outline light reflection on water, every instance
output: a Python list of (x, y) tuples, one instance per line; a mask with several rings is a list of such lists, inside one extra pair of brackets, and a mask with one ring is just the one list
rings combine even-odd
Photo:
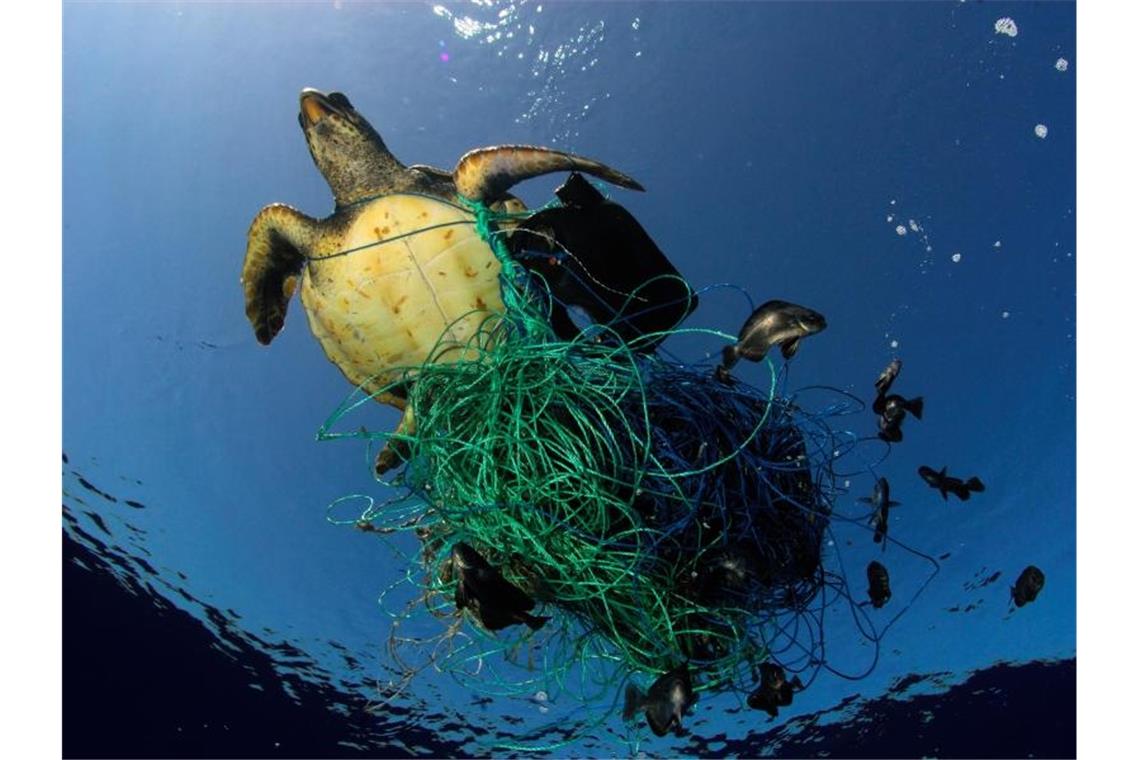
[[(484, 48), (498, 58), (516, 59), (524, 64), (518, 84), (524, 88), (526, 106), (514, 116), (516, 123), (526, 124), (547, 136), (551, 145), (570, 145), (580, 136), (580, 126), (597, 108), (599, 103), (613, 97), (608, 83), (620, 73), (619, 66), (625, 66), (642, 55), (639, 38), (641, 21), (631, 9), (619, 23), (591, 16), (568, 6), (551, 8), (529, 0), (510, 2), (482, 0), (460, 9), (441, 5), (433, 5), (432, 12), (447, 23), (456, 38)], [(445, 39), (440, 47), (448, 47)]]

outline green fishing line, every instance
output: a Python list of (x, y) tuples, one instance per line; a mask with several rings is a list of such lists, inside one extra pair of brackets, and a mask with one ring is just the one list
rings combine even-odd
[[(319, 439), (366, 438), (379, 444), (398, 437), (406, 447), (404, 469), (384, 484), (396, 494), (386, 502), (373, 502), (350, 522), (385, 534), (414, 532), (421, 550), (408, 560), (405, 581), (418, 591), (415, 601), (443, 619), (453, 613), (454, 583), (447, 564), (452, 545), (464, 540), (541, 604), (535, 613), (556, 617), (540, 632), (517, 626), (491, 634), (474, 628), (466, 646), (450, 650), (432, 638), (436, 666), (489, 693), (533, 693), (536, 683), (493, 676), (487, 662), (527, 647), (539, 648), (541, 683), (568, 688), (577, 673), (577, 693), (593, 701), (613, 702), (616, 687), (632, 673), (658, 674), (688, 659), (700, 673), (700, 690), (715, 689), (739, 679), (765, 656), (766, 627), (784, 598), (818, 581), (819, 543), (829, 517), (799, 425), (800, 409), (777, 395), (777, 374), (768, 361), (769, 387), (718, 383), (708, 368), (691, 367), (638, 351), (598, 324), (573, 340), (558, 339), (534, 289), (543, 287), (508, 252), (501, 225), (511, 218), (472, 202), (472, 222), (500, 261), (503, 314), (489, 316), (464, 344), (465, 361), (417, 365), (377, 393), (402, 386), (416, 420), (413, 432), (333, 432), (370, 397), (359, 389), (320, 427)], [(749, 582), (733, 580), (731, 557), (749, 557)], [(676, 329), (675, 333), (704, 333), (720, 345), (733, 337), (714, 330)], [(455, 347), (441, 340), (432, 356)], [(477, 660), (481, 675), (469, 676)]]

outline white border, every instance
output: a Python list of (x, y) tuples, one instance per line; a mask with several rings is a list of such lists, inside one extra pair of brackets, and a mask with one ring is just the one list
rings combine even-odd
[(62, 7), (56, 2), (5, 3), (0, 11), (0, 27), (6, 31), (0, 50), (0, 71), (4, 71), (4, 92), (0, 97), (0, 121), (3, 131), (2, 207), (4, 211), (3, 270), (0, 322), (3, 326), (0, 409), (7, 432), (0, 454), (3, 477), (4, 550), (0, 576), (3, 580), (3, 649), (6, 659), (2, 709), (6, 752), (14, 757), (57, 757), (61, 755), (61, 493), (61, 269)]

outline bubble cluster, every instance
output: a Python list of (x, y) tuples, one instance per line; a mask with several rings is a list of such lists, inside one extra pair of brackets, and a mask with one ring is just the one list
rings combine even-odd
[(1069, 62), (1063, 57), (1059, 57), (1054, 65), (1055, 69), (1059, 72), (1063, 72), (1067, 71), (1069, 66)]
[(1018, 33), (1018, 29), (1014, 20), (1009, 17), (1002, 17), (995, 22), (994, 29), (996, 34), (1002, 34), (1011, 37), (1016, 37)]
[(918, 220), (923, 218), (920, 214), (917, 218), (909, 216), (906, 209), (900, 209), (895, 198), (889, 201), (891, 207), (886, 215), (886, 220), (898, 237), (905, 238), (909, 236), (916, 244), (921, 245), (923, 254), (920, 259), (920, 270), (925, 274), (933, 262), (931, 255), (933, 251), (933, 245), (931, 241), (924, 222)]
[(1048, 133), (1048, 129), (1046, 125), (1038, 123), (1034, 128), (1034, 132), (1037, 137), (1042, 139), (1046, 138)]

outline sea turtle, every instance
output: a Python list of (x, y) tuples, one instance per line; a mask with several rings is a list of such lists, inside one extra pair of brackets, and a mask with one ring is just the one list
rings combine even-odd
[[(539, 147), (513, 145), (479, 148), (465, 154), (451, 173), (425, 165), (405, 166), (392, 155), (375, 129), (355, 110), (345, 95), (306, 88), (300, 94), (299, 121), (315, 164), (330, 186), (336, 204), (332, 215), (315, 220), (286, 204), (274, 203), (262, 209), (251, 222), (242, 274), (246, 314), (260, 343), (267, 346), (282, 329), (289, 301), (299, 284), (309, 326), (328, 357), (351, 382), (404, 412), (396, 433), (412, 432), (413, 419), (404, 390), (387, 388), (408, 368), (421, 366), (431, 355), (433, 361), (453, 361), (463, 357), (462, 347), (488, 318), (501, 311), (498, 259), (475, 229), (473, 214), (460, 203), (460, 197), (515, 211), (525, 207), (506, 192), (518, 181), (556, 171), (581, 171), (630, 189), (643, 189), (634, 179), (590, 159)], [(387, 445), (376, 459), (381, 473), (396, 463), (394, 448)]]

